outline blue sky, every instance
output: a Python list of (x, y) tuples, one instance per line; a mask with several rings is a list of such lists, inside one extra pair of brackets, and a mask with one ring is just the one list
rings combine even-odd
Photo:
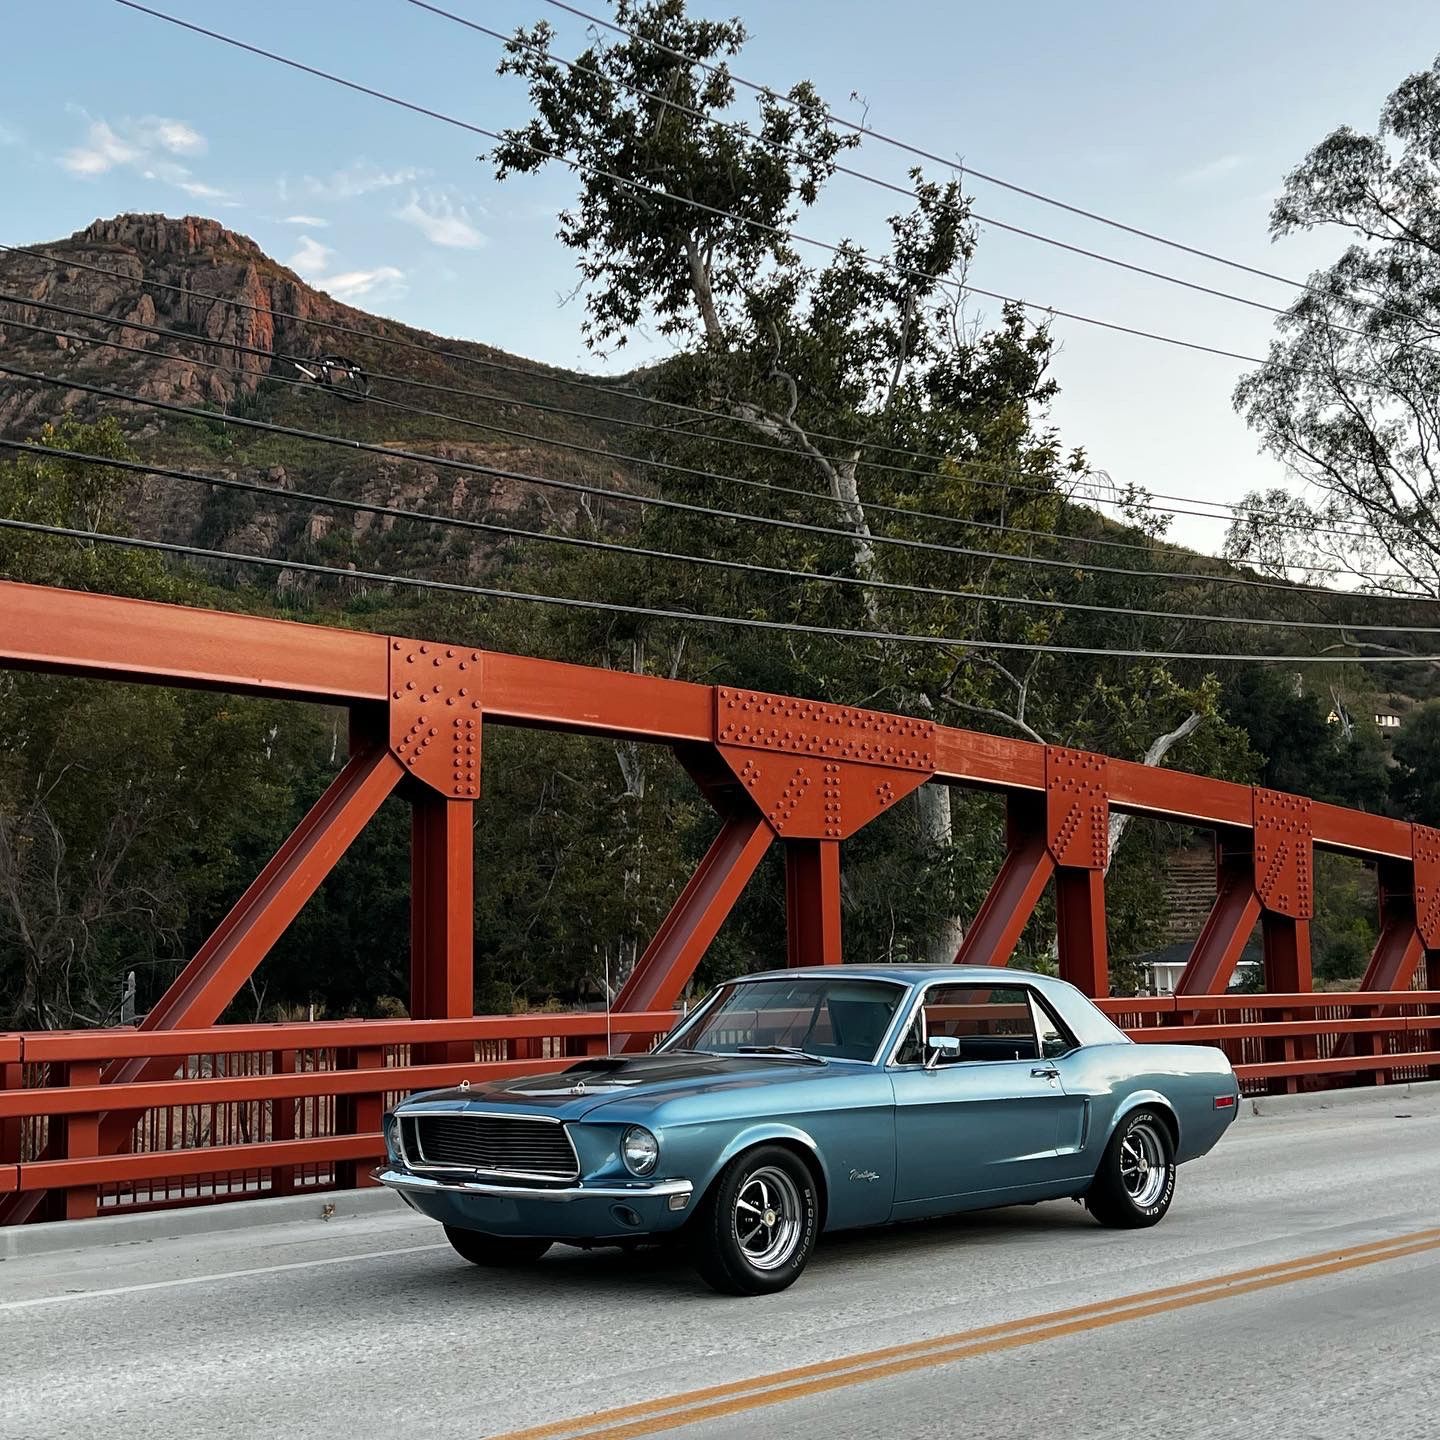
[[(0, 241), (48, 241), (126, 209), (216, 216), (339, 298), (444, 334), (484, 341), (533, 359), (604, 370), (581, 344), (573, 258), (554, 238), (556, 212), (572, 192), (560, 173), (494, 182), (473, 136), (220, 46), (102, 0), (74, 0), (62, 9), (31, 3), (5, 7), (10, 56), (63, 56), (63, 64), (11, 64), (0, 102)], [(1301, 277), (1339, 250), (1340, 236), (1268, 242), (1267, 211), (1285, 171), (1336, 124), (1372, 130), (1385, 94), (1440, 51), (1440, 16), (1431, 0), (1391, 0), (1378, 7), (1318, 0), (1178, 6), (1130, 3), (972, 5), (848, 0), (702, 0), (696, 13), (743, 16), (753, 34), (736, 70), (777, 86), (810, 77), (834, 107), (884, 130), (1017, 182), (1263, 268)], [(1058, 320), (1060, 399), (1053, 414), (1067, 444), (1080, 445), (1118, 482), (1221, 501), (1285, 477), (1260, 456), (1228, 398), (1242, 365)], [(521, 85), (494, 74), (498, 45), (396, 0), (249, 0), (244, 6), (158, 0), (156, 7), (494, 129), (523, 118)], [(992, 229), (983, 229), (972, 281), (994, 291), (1251, 354), (1263, 353), (1271, 329), (1264, 313), (1179, 290)], [(974, 182), (969, 187), (980, 213), (1273, 304), (1292, 293)], [(803, 223), (808, 234), (879, 244), (898, 197), (842, 177)], [(503, 31), (544, 16), (558, 26), (557, 53), (574, 55), (586, 44), (582, 25), (537, 0), (452, 0), (449, 7)], [(890, 179), (903, 179), (906, 157), (868, 142), (849, 162)], [(1204, 549), (1219, 546), (1223, 525), (1181, 516), (1173, 534)], [(609, 365), (618, 371), (664, 351), (642, 335)]]

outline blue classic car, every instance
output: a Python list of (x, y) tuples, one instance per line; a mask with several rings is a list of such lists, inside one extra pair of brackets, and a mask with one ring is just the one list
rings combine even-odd
[(1172, 1203), (1177, 1165), (1209, 1152), (1238, 1113), (1238, 1082), (1224, 1053), (1208, 1047), (1135, 1044), (1069, 984), (1037, 974), (968, 967), (848, 966), (783, 970), (724, 983), (649, 1054), (587, 1058), (549, 1074), (415, 1095), (385, 1117), (388, 1162), (375, 1177), (440, 1223), (458, 1254), (477, 1265), (512, 1266), (537, 1260), (555, 1242), (588, 1247), (685, 1238), (703, 1277), (722, 1293), (756, 1294), (780, 1290), (799, 1277), (821, 1232), (1063, 1197), (1081, 1198), (1099, 1224), (1116, 1227), (1153, 1226)]

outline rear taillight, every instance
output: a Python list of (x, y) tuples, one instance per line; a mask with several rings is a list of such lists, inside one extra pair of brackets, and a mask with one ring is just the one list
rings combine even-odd
[(1226, 1094), (1214, 1096), (1214, 1108), (1217, 1110), (1225, 1110), (1235, 1108), (1237, 1101), (1237, 1096), (1233, 1094)]

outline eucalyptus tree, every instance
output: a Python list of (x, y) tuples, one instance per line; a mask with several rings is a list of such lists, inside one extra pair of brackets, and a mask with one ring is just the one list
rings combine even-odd
[(1342, 126), (1321, 140), (1289, 175), (1270, 215), (1272, 236), (1334, 231), (1351, 238), (1330, 266), (1311, 276), (1307, 287), (1280, 319), (1265, 364), (1240, 382), (1234, 400), (1268, 451), (1314, 488), (1309, 501), (1281, 490), (1247, 496), (1252, 511), (1233, 526), (1227, 546), (1231, 556), (1272, 565), (1316, 559), (1350, 569), (1376, 587), (1440, 598), (1440, 228), (1440, 66), (1436, 64), (1405, 79), (1385, 101), (1374, 134)]
[[(653, 329), (674, 353), (636, 383), (691, 410), (650, 433), (651, 459), (688, 468), (683, 481), (656, 467), (646, 480), (728, 508), (816, 523), (813, 534), (651, 511), (643, 525), (673, 548), (843, 579), (843, 584), (656, 567), (646, 578), (669, 602), (871, 633), (902, 631), (966, 641), (951, 648), (790, 637), (731, 645), (751, 678), (772, 676), (846, 703), (881, 703), (953, 722), (974, 717), (1035, 738), (1113, 740), (1159, 761), (1211, 712), (1208, 692), (1165, 676), (1160, 737), (1101, 733), (1099, 720), (1122, 718), (1107, 696), (1160, 693), (1123, 661), (1024, 661), (977, 639), (1043, 647), (1074, 622), (1058, 600), (1115, 600), (1116, 615), (1084, 619), (1087, 644), (1137, 650), (1160, 638), (1152, 621), (1133, 616), (1139, 582), (1093, 574), (1082, 562), (1043, 569), (1013, 562), (1062, 554), (1054, 537), (1070, 494), (1090, 477), (1084, 452), (1065, 452), (1046, 415), (1055, 390), (1052, 335), (1012, 304), (987, 327), (971, 309), (967, 272), (978, 238), (958, 182), (911, 172), (877, 245), (805, 242), (803, 217), (845, 165), (857, 136), (838, 131), (813, 84), (743, 96), (729, 67), (747, 39), (742, 23), (692, 18), (681, 0), (615, 0), (620, 40), (594, 39), (574, 60), (556, 54), (554, 29), (543, 22), (513, 34), (499, 70), (526, 81), (532, 113), (493, 149), (497, 178), (558, 166), (572, 169), (576, 200), (560, 217), (558, 239), (577, 254), (587, 344), (608, 352)], [(941, 869), (959, 853), (951, 839), (960, 824), (946, 787), (927, 784), (916, 796), (919, 836)], [(950, 958), (960, 934), (953, 878), (926, 947), (932, 958)], [(1052, 601), (1035, 611), (1005, 600)]]

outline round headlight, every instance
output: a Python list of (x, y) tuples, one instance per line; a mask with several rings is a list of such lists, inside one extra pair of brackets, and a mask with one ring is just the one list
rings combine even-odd
[(642, 1127), (633, 1126), (625, 1131), (621, 1141), (621, 1154), (627, 1168), (636, 1175), (647, 1175), (654, 1170), (658, 1161), (659, 1149), (658, 1141), (652, 1133)]
[(403, 1146), (401, 1138), (400, 1123), (398, 1116), (391, 1115), (387, 1119), (385, 1126), (385, 1138), (388, 1152), (391, 1160), (397, 1163), (403, 1163)]

